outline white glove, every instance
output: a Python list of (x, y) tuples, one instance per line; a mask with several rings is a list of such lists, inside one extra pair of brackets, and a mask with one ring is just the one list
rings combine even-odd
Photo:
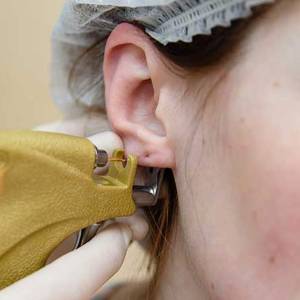
[(92, 240), (82, 247), (62, 257), (35, 273), (1, 291), (0, 296), (0, 300), (14, 300), (18, 299), (27, 300), (56, 300), (60, 299), (69, 300), (84, 300), (91, 299), (94, 295), (121, 267), (131, 240), (142, 240), (146, 235), (148, 230), (148, 226), (142, 215), (137, 214), (129, 218), (118, 219), (118, 223), (111, 224), (102, 231)]

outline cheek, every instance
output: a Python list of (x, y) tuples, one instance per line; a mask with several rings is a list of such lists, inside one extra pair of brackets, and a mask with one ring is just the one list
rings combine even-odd
[(300, 239), (299, 235), (300, 225), (300, 127), (299, 118), (295, 112), (300, 112), (300, 107), (292, 108), (285, 103), (275, 102), (269, 103), (264, 107), (261, 103), (258, 110), (250, 108), (238, 112), (239, 117), (232, 125), (230, 132), (234, 133), (229, 137), (229, 152), (232, 156), (234, 177), (236, 180), (240, 196), (237, 204), (239, 208), (240, 215), (245, 231), (246, 238), (244, 244), (248, 251), (255, 256), (260, 264), (257, 268), (262, 272), (269, 272), (275, 274), (289, 271), (291, 277), (294, 273), (300, 280)]
[[(300, 221), (300, 187), (299, 183), (300, 173), (300, 164), (297, 157), (293, 161), (293, 156), (288, 156), (291, 161), (283, 160), (278, 157), (282, 165), (273, 161), (274, 156), (263, 162), (256, 161), (249, 167), (253, 170), (246, 170), (247, 164), (245, 164), (245, 168), (246, 176), (241, 178), (245, 180), (241, 186), (241, 194), (245, 196), (243, 197), (242, 210), (244, 216), (248, 215), (249, 227), (253, 236), (261, 245), (262, 254), (267, 255), (271, 262), (280, 257), (286, 259), (296, 262), (300, 262), (300, 241), (299, 237)], [(252, 178), (247, 177), (252, 173)]]

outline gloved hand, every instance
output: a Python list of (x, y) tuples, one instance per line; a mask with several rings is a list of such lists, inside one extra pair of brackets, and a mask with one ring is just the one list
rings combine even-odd
[[(59, 299), (70, 300), (84, 300), (91, 299), (95, 292), (120, 269), (126, 254), (129, 245), (132, 240), (140, 240), (144, 239), (148, 231), (148, 225), (142, 212), (138, 211), (136, 215), (128, 218), (118, 218), (115, 223), (111, 223), (104, 228), (97, 236), (81, 248), (65, 255), (37, 272), (10, 286), (0, 292), (0, 300), (13, 300), (17, 299), (28, 300), (55, 300)], [(89, 138), (98, 148), (106, 150), (110, 155), (114, 149), (122, 147), (122, 143), (119, 137), (112, 132), (107, 131)], [(58, 131), (67, 133), (63, 126), (62, 122)], [(46, 131), (48, 127), (44, 126), (41, 128)]]
[(129, 218), (119, 218), (116, 223), (111, 224), (98, 234), (95, 238), (79, 249), (69, 253), (55, 261), (49, 265), (28, 277), (12, 285), (0, 292), (0, 300), (14, 300), (18, 299), (27, 300), (56, 300), (60, 299), (69, 300), (86, 300), (91, 299), (98, 289), (119, 270), (123, 262), (127, 250), (131, 240), (140, 240), (144, 238), (148, 230), (148, 226), (142, 215), (138, 214)]

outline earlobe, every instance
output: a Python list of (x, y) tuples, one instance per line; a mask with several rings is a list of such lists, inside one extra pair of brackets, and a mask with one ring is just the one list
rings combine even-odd
[(174, 154), (169, 139), (168, 134), (165, 129), (164, 119), (161, 113), (158, 119), (157, 112), (161, 99), (160, 100), (161, 87), (158, 76), (160, 67), (158, 58), (152, 57), (156, 52), (148, 48), (155, 47), (149, 39), (141, 30), (130, 24), (123, 23), (117, 26), (108, 39), (105, 51), (104, 62), (104, 74), (107, 114), (112, 127), (115, 131), (123, 140), (126, 152), (137, 155), (139, 160), (139, 165), (152, 167), (167, 168), (174, 168), (175, 162)]

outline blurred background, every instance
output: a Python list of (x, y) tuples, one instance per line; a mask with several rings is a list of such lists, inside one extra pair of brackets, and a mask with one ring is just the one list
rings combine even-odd
[[(0, 130), (7, 129), (27, 129), (45, 123), (57, 120), (61, 118), (61, 114), (55, 106), (49, 94), (49, 77), (50, 51), (51, 47), (50, 43), (50, 39), (52, 28), (59, 14), (63, 4), (63, 0), (28, 0), (24, 1), (2, 1), (0, 13), (0, 34), (1, 38), (0, 73)], [(143, 265), (144, 257), (139, 247), (134, 243), (130, 250), (125, 263), (121, 271), (112, 279), (117, 281), (127, 279), (143, 279), (143, 273), (140, 267)]]
[(49, 0), (45, 1), (33, 0), (25, 1), (5, 1), (1, 2), (0, 19), (1, 52), (0, 59), (0, 129), (29, 128), (38, 124), (55, 120), (60, 118), (60, 114), (50, 98), (48, 87), (49, 79), (50, 47), (50, 37), (53, 24), (58, 16), (63, 2), (62, 0)]

